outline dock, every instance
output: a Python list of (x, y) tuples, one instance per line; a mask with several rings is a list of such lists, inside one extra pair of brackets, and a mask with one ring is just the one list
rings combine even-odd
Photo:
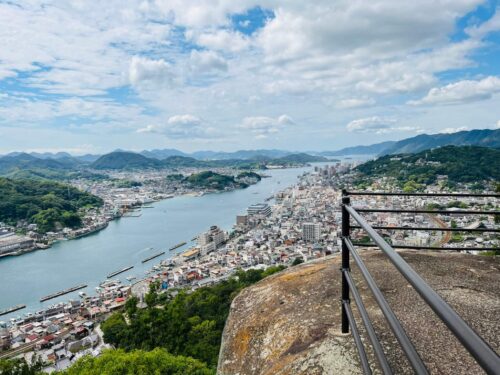
[(160, 256), (165, 254), (165, 251), (158, 253), (147, 258), (143, 260), (142, 259), (142, 263), (145, 263)]
[(107, 275), (108, 280), (109, 279), (117, 275), (127, 271), (133, 268), (134, 268), (134, 266), (130, 266), (125, 268), (124, 268), (113, 272)]
[(14, 306), (7, 309), (1, 310), (0, 311), (0, 316), (4, 315), (17, 311), (26, 307), (27, 306), (23, 304), (19, 304), (19, 305)]
[(170, 248), (169, 251), (172, 251), (185, 245), (186, 244), (188, 243), (186, 242), (182, 242)]
[(87, 284), (82, 284), (77, 286), (76, 286), (66, 289), (62, 291), (51, 294), (41, 298), (40, 301), (41, 302), (42, 302), (61, 296), (75, 291), (87, 287)]

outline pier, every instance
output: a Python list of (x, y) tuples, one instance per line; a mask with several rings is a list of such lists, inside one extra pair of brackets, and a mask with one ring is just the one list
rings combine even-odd
[(165, 251), (158, 253), (147, 258), (143, 260), (142, 259), (142, 263), (145, 263), (149, 261), (165, 254)]
[(187, 242), (182, 242), (170, 248), (169, 250), (172, 251), (183, 246), (187, 244)]
[(26, 305), (22, 304), (21, 304), (8, 308), (9, 309), (0, 310), (0, 316), (4, 315), (17, 311), (26, 307)]
[(108, 280), (109, 279), (117, 275), (127, 271), (133, 268), (134, 268), (134, 266), (131, 266), (124, 268), (120, 270), (115, 271), (107, 275)]
[(87, 287), (87, 284), (83, 284), (76, 286), (66, 289), (62, 291), (51, 294), (44, 297), (40, 298), (40, 302), (42, 302), (61, 296)]

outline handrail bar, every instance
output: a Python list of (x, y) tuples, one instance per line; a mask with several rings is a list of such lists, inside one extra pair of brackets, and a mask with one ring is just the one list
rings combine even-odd
[(398, 270), (407, 280), (453, 333), (483, 368), (486, 371), (490, 374), (496, 374), (500, 365), (500, 360), (498, 356), (490, 346), (441, 298), (404, 260), (365, 220), (355, 209), (348, 205), (344, 206), (348, 212), (359, 225), (366, 231), (369, 236), (379, 247), (383, 251)]
[[(395, 227), (387, 226), (370, 226), (374, 229), (379, 230), (406, 230), (429, 231), (438, 231), (461, 232), (487, 232), (496, 233), (500, 232), (500, 229), (492, 228), (460, 228), (438, 227), (415, 227), (393, 226)], [(362, 229), (362, 226), (351, 225), (350, 228), (353, 229)]]
[[(424, 250), (448, 251), (498, 251), (500, 248), (490, 247), (480, 247), (482, 248), (474, 247), (444, 247), (424, 246), (402, 245), (390, 245), (395, 249), (401, 249)], [(380, 247), (376, 244), (372, 243), (367, 243), (353, 242), (353, 245), (363, 247)]]
[(353, 295), (359, 312), (369, 338), (374, 350), (374, 352), (381, 367), (383, 373), (387, 375), (393, 374), (392, 370), (389, 365), (386, 357), (379, 340), (376, 334), (365, 307), (361, 297), (352, 277), (351, 273), (347, 270), (342, 270), (344, 272), (351, 291)]
[(409, 197), (418, 196), (431, 197), (435, 196), (442, 197), (487, 197), (500, 198), (500, 194), (494, 193), (480, 194), (482, 193), (415, 193), (393, 192), (370, 192), (348, 191), (343, 191), (343, 195), (352, 196), (411, 196)]
[(344, 306), (354, 339), (360, 358), (364, 374), (372, 375), (372, 373), (363, 344), (361, 340), (354, 316), (348, 300), (343, 300), (342, 305)]
[(441, 214), (448, 215), (452, 214), (475, 215), (500, 215), (500, 211), (488, 211), (466, 210), (431, 210), (409, 209), (382, 209), (374, 208), (376, 209), (366, 208), (360, 208), (355, 208), (357, 212), (380, 213), (420, 213)]
[(428, 374), (426, 367), (404, 329), (382, 293), (356, 250), (348, 238), (344, 238), (343, 241), (348, 248), (353, 257), (374, 297), (395, 336), (399, 342), (411, 365), (418, 375)]

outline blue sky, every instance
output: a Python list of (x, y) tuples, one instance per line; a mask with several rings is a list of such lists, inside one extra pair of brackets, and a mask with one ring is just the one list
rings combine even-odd
[(117, 148), (135, 150), (158, 148), (229, 150), (249, 148), (277, 148), (299, 150), (330, 150), (354, 145), (401, 139), (423, 133), (437, 133), (479, 128), (498, 128), (500, 123), (500, 15), (498, 1), (466, 0), (420, 0), (416, 2), (381, 0), (256, 1), (252, 0), (152, 0), (92, 2), (70, 1), (0, 1), (0, 24), (9, 26), (0, 28), (0, 153), (15, 151), (68, 151), (77, 154), (106, 152)]

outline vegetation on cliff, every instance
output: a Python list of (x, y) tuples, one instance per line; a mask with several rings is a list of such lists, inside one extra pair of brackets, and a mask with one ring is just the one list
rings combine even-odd
[(435, 183), (440, 175), (445, 176), (448, 184), (452, 186), (458, 183), (475, 183), (482, 181), (500, 180), (500, 166), (498, 162), (500, 158), (500, 150), (496, 149), (472, 146), (448, 146), (425, 151), (415, 154), (387, 155), (360, 165), (356, 169), (360, 174), (359, 182), (370, 182), (376, 179), (384, 177), (393, 178), (403, 188), (408, 191), (419, 190), (428, 184)]
[(81, 226), (81, 218), (79, 210), (83, 208), (101, 206), (103, 203), (101, 199), (93, 195), (81, 191), (68, 185), (42, 180), (34, 180), (30, 179), (16, 180), (0, 177), (0, 221), (14, 226), (20, 220), (25, 220), (38, 225), (38, 230), (42, 233), (53, 230), (58, 226), (75, 228)]
[(127, 304), (125, 312), (130, 323), (127, 324), (123, 313), (116, 313), (102, 324), (105, 341), (117, 347), (128, 351), (137, 349), (150, 350), (159, 347), (164, 348), (171, 354), (191, 357), (206, 363), (210, 368), (215, 369), (217, 363), (223, 328), (228, 315), (231, 302), (241, 289), (254, 283), (273, 273), (280, 271), (284, 267), (271, 267), (264, 271), (260, 270), (238, 271), (234, 277), (210, 287), (206, 287), (198, 289), (192, 293), (181, 291), (172, 299), (165, 298), (166, 294), (157, 294), (153, 286), (146, 298), (149, 307), (141, 310), (136, 308), (137, 300), (131, 299)]

